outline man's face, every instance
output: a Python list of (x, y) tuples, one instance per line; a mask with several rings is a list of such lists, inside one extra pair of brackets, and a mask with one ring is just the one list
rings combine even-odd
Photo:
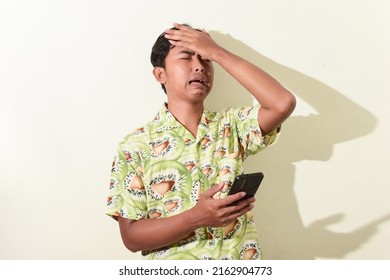
[(169, 98), (185, 99), (191, 101), (203, 101), (211, 90), (213, 82), (214, 69), (211, 61), (204, 59), (194, 52), (192, 50), (177, 46), (173, 46), (170, 50), (165, 60), (164, 79), (164, 84)]

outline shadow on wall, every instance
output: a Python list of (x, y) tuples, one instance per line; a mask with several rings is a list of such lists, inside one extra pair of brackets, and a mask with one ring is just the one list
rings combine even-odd
[[(283, 133), (276, 145), (260, 154), (249, 158), (246, 163), (246, 172), (251, 172), (259, 170), (254, 169), (250, 170), (250, 166), (261, 166), (261, 170), (267, 175), (267, 181), (272, 182), (272, 187), (261, 188), (261, 196), (255, 208), (257, 226), (261, 235), (261, 241), (266, 259), (304, 259), (327, 258), (341, 258), (359, 247), (375, 234), (377, 225), (389, 219), (388, 215), (350, 233), (339, 233), (331, 231), (327, 227), (338, 222), (343, 218), (343, 214), (338, 214), (318, 220), (306, 227), (301, 220), (294, 190), (295, 163), (304, 160), (326, 161), (331, 158), (335, 144), (364, 136), (372, 132), (377, 122), (375, 117), (365, 109), (323, 83), (275, 62), (261, 55), (246, 45), (230, 36), (214, 32), (209, 32), (215, 41), (237, 54), (260, 66), (282, 83), (286, 87), (314, 108), (319, 113), (307, 116), (293, 116), (288, 119), (282, 129)], [(216, 65), (214, 91), (207, 99), (206, 107), (216, 110), (231, 106), (242, 106), (251, 104), (252, 98), (242, 87), (225, 72)]]

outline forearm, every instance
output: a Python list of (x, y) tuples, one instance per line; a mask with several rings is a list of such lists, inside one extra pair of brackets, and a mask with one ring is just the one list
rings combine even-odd
[(246, 60), (232, 53), (225, 49), (222, 48), (216, 55), (214, 59), (221, 66), (247, 89), (259, 102), (264, 108), (271, 108), (275, 106), (275, 101), (289, 95), (287, 90), (278, 82), (274, 78), (257, 66)]
[(195, 219), (190, 210), (171, 217), (160, 219), (151, 219), (131, 220), (124, 218), (119, 218), (119, 222), (122, 239), (126, 247), (133, 252), (156, 249), (170, 245), (191, 235), (194, 230), (199, 227), (199, 222)]
[(260, 103), (262, 112), (265, 112), (262, 120), (259, 115), (259, 123), (263, 120), (263, 126), (261, 126), (264, 132), (270, 132), (286, 119), (291, 113), (295, 107), (295, 97), (277, 81), (271, 76), (263, 70), (250, 62), (222, 48), (214, 55), (216, 56), (212, 59), (223, 68), (254, 96), (254, 98)]
[(228, 225), (239, 217), (253, 208), (254, 198), (249, 198), (244, 200), (240, 200), (245, 196), (245, 192), (240, 192), (221, 199), (214, 199), (213, 196), (225, 186), (222, 182), (221, 184), (212, 186), (201, 195), (194, 207), (177, 215), (160, 219), (142, 219), (137, 221), (119, 217), (118, 222), (119, 222), (122, 239), (126, 247), (132, 252), (157, 249), (170, 245), (176, 242), (190, 237), (197, 228), (204, 227), (223, 227)]

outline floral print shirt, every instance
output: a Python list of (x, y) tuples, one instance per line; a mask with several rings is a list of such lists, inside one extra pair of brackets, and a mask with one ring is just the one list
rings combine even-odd
[[(112, 167), (106, 214), (116, 218), (120, 216), (131, 219), (159, 219), (176, 215), (193, 207), (201, 194), (213, 185), (224, 182), (224, 189), (216, 194), (215, 198), (226, 196), (236, 176), (243, 173), (243, 162), (246, 157), (256, 153), (276, 141), (281, 127), (265, 136), (262, 135), (257, 120), (259, 105), (226, 109), (220, 112), (211, 112), (204, 110), (195, 137), (173, 116), (164, 104), (154, 120), (127, 135), (120, 143)], [(226, 227), (217, 228), (203, 227), (197, 229), (186, 238), (166, 247), (155, 250), (141, 252), (146, 259), (262, 259), (261, 251), (251, 210)]]

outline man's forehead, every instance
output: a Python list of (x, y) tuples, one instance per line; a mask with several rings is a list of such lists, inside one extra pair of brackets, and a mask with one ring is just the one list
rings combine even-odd
[(176, 46), (172, 45), (169, 52), (176, 53), (189, 53), (193, 54), (196, 53), (192, 50), (191, 49), (179, 46)]

